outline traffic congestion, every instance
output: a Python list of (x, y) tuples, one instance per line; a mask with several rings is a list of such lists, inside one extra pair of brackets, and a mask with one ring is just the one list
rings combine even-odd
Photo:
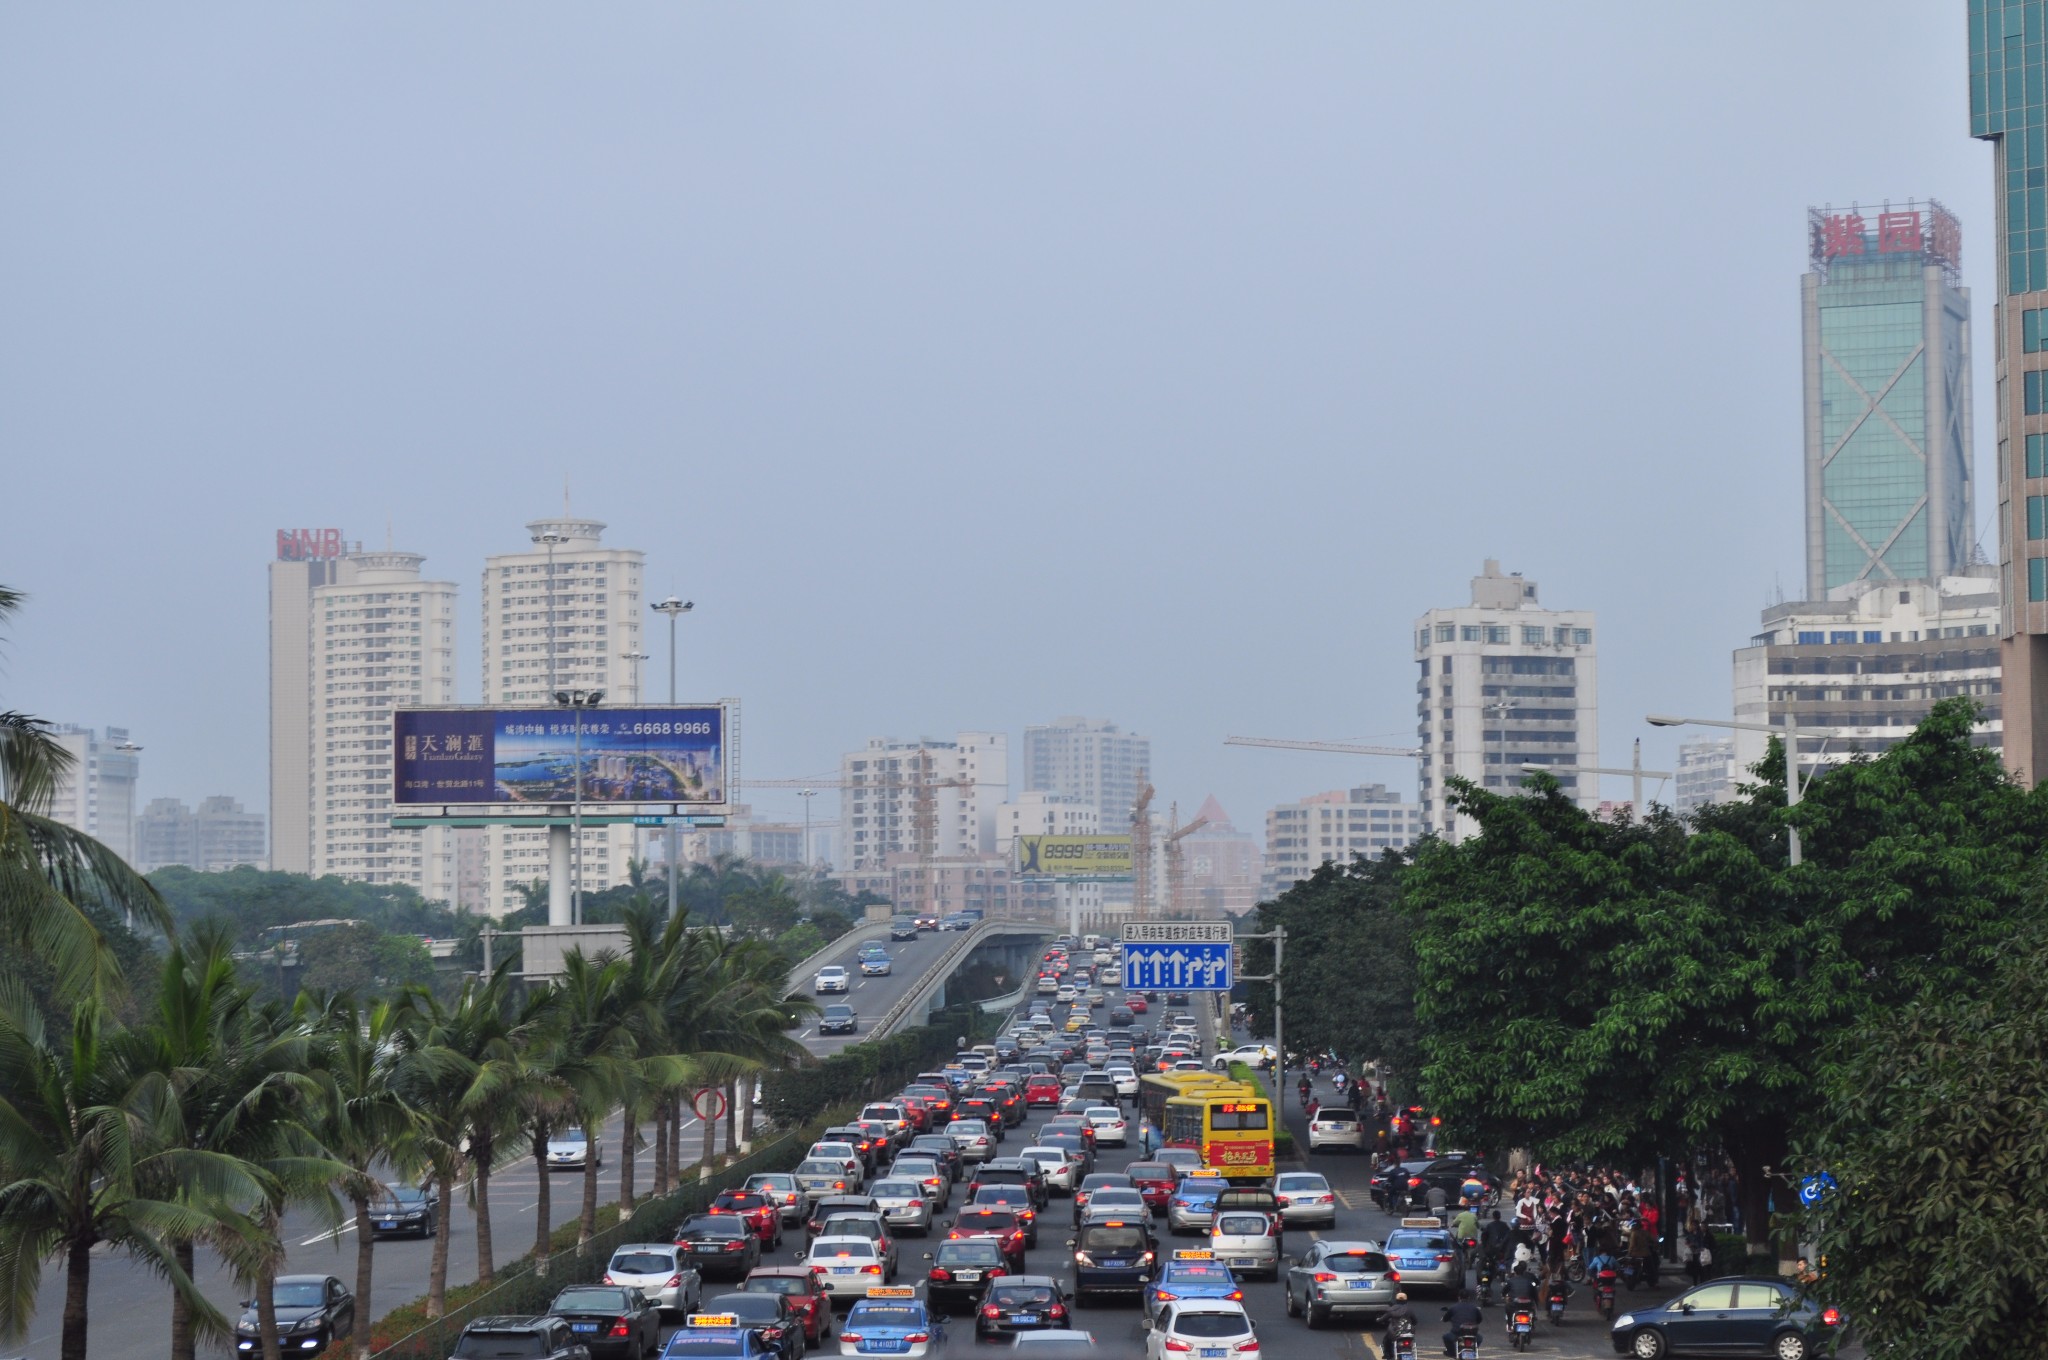
[[(539, 1356), (554, 1360), (709, 1360), (715, 1357), (910, 1356), (993, 1343), (1049, 1355), (1090, 1351), (1155, 1360), (1289, 1360), (1296, 1356), (1473, 1356), (1496, 1349), (1641, 1357), (1688, 1353), (1686, 1295), (1628, 1313), (1589, 1288), (1538, 1306), (1516, 1299), (1517, 1278), (1498, 1278), (1480, 1245), (1479, 1213), (1493, 1213), (1503, 1185), (1478, 1158), (1440, 1147), (1422, 1110), (1400, 1110), (1374, 1128), (1373, 1094), (1335, 1072), (1310, 1073), (1284, 1103), (1233, 1065), (1271, 1066), (1274, 1051), (1256, 1043), (1231, 1047), (1228, 1020), (1208, 994), (1125, 991), (1115, 943), (1063, 937), (1046, 948), (1026, 998), (992, 1041), (968, 1047), (823, 1133), (792, 1171), (757, 1175), (678, 1227), (674, 1241), (620, 1245), (599, 1285), (567, 1289), (548, 1318), (482, 1319), (463, 1334), (456, 1360)], [(1708, 1284), (1723, 1291), (1719, 1352), (1804, 1360), (1835, 1325), (1772, 1296), (1782, 1322), (1748, 1347), (1728, 1316), (1738, 1285)], [(1390, 1133), (1406, 1142), (1407, 1161), (1375, 1162)], [(845, 973), (834, 966), (815, 990), (836, 993)]]

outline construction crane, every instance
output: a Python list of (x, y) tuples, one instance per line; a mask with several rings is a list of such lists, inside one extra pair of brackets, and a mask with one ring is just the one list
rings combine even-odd
[(1133, 920), (1149, 919), (1152, 906), (1151, 859), (1151, 824), (1149, 807), (1156, 791), (1146, 778), (1145, 772), (1140, 771), (1137, 777), (1139, 792), (1131, 813), (1133, 882)]
[(1188, 915), (1184, 892), (1185, 878), (1181, 841), (1210, 822), (1209, 818), (1199, 815), (1185, 827), (1178, 827), (1177, 802), (1171, 806), (1170, 819), (1171, 828), (1163, 843), (1168, 887), (1168, 911), (1172, 919), (1186, 919)]
[(1425, 752), (1415, 748), (1404, 748), (1325, 741), (1315, 741), (1237, 736), (1228, 736), (1225, 745), (1314, 751), (1347, 754), (1414, 758), (1421, 757)]

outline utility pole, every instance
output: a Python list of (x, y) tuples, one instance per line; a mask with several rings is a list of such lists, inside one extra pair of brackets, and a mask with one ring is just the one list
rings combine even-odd
[(1284, 1076), (1287, 1056), (1284, 1041), (1284, 1004), (1283, 957), (1286, 934), (1284, 926), (1276, 925), (1273, 931), (1253, 934), (1239, 934), (1234, 938), (1238, 942), (1255, 939), (1273, 939), (1273, 972), (1266, 975), (1237, 974), (1235, 981), (1271, 981), (1274, 991), (1274, 1024), (1273, 1045), (1276, 1055), (1272, 1071), (1273, 1093), (1277, 1121), (1279, 1108), (1284, 1104)]
[[(669, 625), (669, 673), (668, 702), (672, 708), (677, 702), (676, 633), (677, 618), (695, 608), (693, 602), (672, 596), (652, 604), (651, 608), (667, 617)], [(668, 919), (674, 920), (678, 907), (678, 890), (679, 828), (675, 820), (677, 809), (672, 806), (671, 816), (665, 828), (665, 852), (667, 876)]]

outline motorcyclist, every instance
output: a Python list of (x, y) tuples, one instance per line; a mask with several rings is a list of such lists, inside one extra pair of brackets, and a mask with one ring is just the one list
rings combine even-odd
[(1301, 1102), (1306, 1107), (1312, 1091), (1312, 1078), (1305, 1072), (1297, 1084), (1297, 1088)]
[(1505, 1305), (1511, 1312), (1518, 1308), (1525, 1308), (1533, 1312), (1536, 1305), (1539, 1289), (1537, 1280), (1527, 1267), (1518, 1261), (1505, 1282), (1503, 1290)]
[(1484, 1294), (1490, 1295), (1492, 1279), (1504, 1266), (1513, 1234), (1503, 1221), (1500, 1211), (1494, 1210), (1480, 1233), (1480, 1257), (1482, 1265), (1482, 1279), (1488, 1287)]
[(1392, 1360), (1395, 1354), (1397, 1337), (1404, 1323), (1411, 1337), (1419, 1330), (1419, 1318), (1408, 1302), (1408, 1295), (1404, 1292), (1398, 1292), (1393, 1306), (1384, 1317), (1385, 1327), (1382, 1343), (1382, 1360)]
[(1461, 1244), (1476, 1240), (1479, 1235), (1479, 1225), (1478, 1218), (1469, 1201), (1461, 1198), (1458, 1212), (1452, 1217), (1451, 1230), (1453, 1235)]
[(1456, 1356), (1456, 1337), (1461, 1330), (1470, 1329), (1476, 1333), (1483, 1322), (1483, 1310), (1474, 1302), (1470, 1289), (1460, 1289), (1457, 1302), (1443, 1310), (1443, 1318), (1450, 1326), (1443, 1338), (1445, 1356)]

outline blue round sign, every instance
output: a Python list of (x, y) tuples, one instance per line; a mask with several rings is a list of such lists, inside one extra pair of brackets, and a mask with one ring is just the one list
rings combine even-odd
[(1837, 1183), (1829, 1173), (1823, 1172), (1803, 1179), (1799, 1187), (1799, 1197), (1802, 1203), (1809, 1208), (1817, 1206), (1822, 1200), (1825, 1194), (1837, 1188)]

